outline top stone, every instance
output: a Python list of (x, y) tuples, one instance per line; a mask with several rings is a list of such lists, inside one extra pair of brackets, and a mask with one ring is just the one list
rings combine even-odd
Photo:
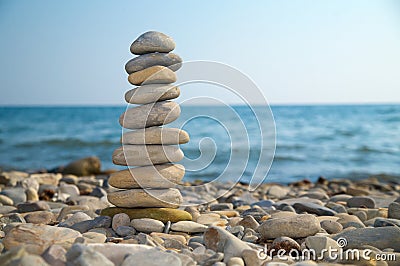
[(138, 55), (156, 52), (167, 53), (171, 51), (175, 48), (175, 43), (172, 38), (160, 32), (153, 31), (149, 31), (144, 33), (137, 38), (132, 44), (129, 50), (134, 54)]

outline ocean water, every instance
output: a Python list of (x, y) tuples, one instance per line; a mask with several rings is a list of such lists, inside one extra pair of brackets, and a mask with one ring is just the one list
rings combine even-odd
[[(400, 175), (400, 105), (322, 105), (320, 106), (271, 106), (276, 126), (275, 135), (273, 125), (261, 134), (257, 121), (248, 107), (242, 106), (235, 106), (229, 111), (219, 106), (182, 106), (182, 116), (170, 126), (183, 127), (191, 136), (191, 142), (181, 146), (186, 158), (181, 162), (187, 169), (185, 180), (201, 179), (210, 181), (223, 174), (228, 179), (248, 182), (258, 166), (269, 169), (269, 160), (261, 161), (257, 167), (259, 151), (264, 149), (272, 155), (271, 147), (276, 146), (273, 162), (265, 181), (288, 182), (304, 178), (314, 180), (322, 175), (328, 178), (365, 176), (373, 174)], [(94, 155), (100, 158), (104, 169), (121, 167), (114, 166), (111, 161), (111, 155), (114, 149), (118, 147), (122, 131), (117, 119), (127, 106), (117, 107), (0, 107), (0, 168), (27, 170), (50, 169), (80, 158)], [(268, 143), (264, 148), (260, 142)], [(210, 113), (217, 117), (210, 118)]]

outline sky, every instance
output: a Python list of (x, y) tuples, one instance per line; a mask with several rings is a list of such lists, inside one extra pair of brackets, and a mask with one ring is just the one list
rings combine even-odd
[[(207, 60), (224, 63), (247, 75), (258, 87), (271, 104), (378, 103), (400, 103), (400, 2), (383, 0), (289, 1), (174, 1), (60, 1), (0, 0), (0, 84), (1, 88), (0, 105), (124, 105), (123, 94), (132, 87), (127, 81), (124, 64), (133, 57), (129, 50), (130, 44), (141, 34), (149, 30), (161, 31), (173, 37), (177, 45), (174, 52), (180, 55), (184, 61)], [(217, 86), (198, 85), (180, 89), (183, 101), (192, 97), (206, 96), (218, 98), (228, 103), (241, 103), (239, 98)]]

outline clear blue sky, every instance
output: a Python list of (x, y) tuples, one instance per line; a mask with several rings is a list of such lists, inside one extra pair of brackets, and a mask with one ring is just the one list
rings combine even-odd
[[(172, 1), (18, 1), (0, 1), (0, 81), (1, 91), (0, 104), (123, 104), (123, 94), (130, 86), (123, 66), (132, 56), (129, 51), (130, 44), (139, 35), (148, 30), (162, 31), (173, 37), (177, 44), (176, 52), (185, 60), (211, 60), (226, 63), (237, 68), (248, 75), (258, 84), (271, 103), (341, 103), (400, 102), (400, 1), (370, 0), (352, 1), (346, 0), (324, 1)], [(183, 91), (183, 98), (197, 95), (193, 90)], [(205, 93), (213, 94), (213, 90), (209, 89)]]

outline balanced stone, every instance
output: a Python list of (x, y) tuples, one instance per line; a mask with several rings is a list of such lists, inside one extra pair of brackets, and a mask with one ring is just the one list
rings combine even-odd
[(176, 54), (172, 53), (151, 53), (149, 54), (144, 54), (132, 59), (126, 63), (125, 68), (126, 72), (129, 74), (154, 66), (158, 65), (167, 67), (173, 71), (177, 71), (181, 67), (182, 63), (182, 59)]
[(182, 151), (179, 147), (175, 146), (151, 145), (125, 145), (115, 150), (112, 156), (113, 163), (117, 165), (130, 166), (144, 166), (158, 164), (162, 164), (172, 162), (177, 162), (183, 159), (184, 155)]
[(166, 67), (162, 66), (153, 66), (133, 73), (128, 76), (128, 80), (131, 84), (135, 85), (154, 84), (167, 84), (171, 83), (176, 82), (177, 78), (175, 73), (170, 69)]
[(134, 54), (140, 55), (143, 54), (155, 52), (162, 52), (167, 53), (175, 49), (175, 43), (172, 38), (163, 33), (155, 31), (149, 31), (144, 33), (137, 38), (132, 44), (129, 50)]
[(132, 208), (145, 207), (158, 207), (177, 208), (182, 202), (182, 197), (179, 190), (172, 188), (167, 189), (149, 189), (145, 190), (141, 189), (134, 189), (112, 192), (107, 195), (109, 201), (116, 206), (121, 207)]
[(124, 213), (128, 215), (130, 219), (149, 218), (155, 219), (161, 221), (165, 223), (169, 221), (174, 222), (189, 220), (193, 220), (191, 214), (185, 211), (177, 209), (167, 208), (127, 208), (113, 207), (109, 207), (101, 210), (101, 215), (108, 216), (113, 216), (119, 213)]
[(185, 173), (185, 169), (182, 165), (178, 164), (162, 164), (160, 165), (148, 166), (132, 168), (116, 172), (111, 175), (108, 181), (108, 184), (114, 187), (119, 188), (123, 188), (127, 189), (132, 188), (149, 188), (153, 187), (158, 188), (169, 188), (173, 187), (182, 180)]
[(133, 104), (144, 104), (151, 103), (159, 101), (163, 101), (176, 98), (180, 96), (180, 88), (174, 85), (150, 84), (147, 84), (149, 85), (144, 85), (133, 89), (126, 92), (125, 97), (126, 102)]
[(164, 125), (170, 123), (174, 121), (179, 117), (180, 113), (180, 108), (178, 104), (173, 102), (167, 101), (163, 101), (152, 104), (154, 103), (144, 105), (137, 107), (128, 109), (126, 112), (121, 115), (119, 121), (121, 125), (125, 128), (132, 129), (141, 129), (147, 127)]
[(122, 144), (133, 144), (137, 145), (152, 144), (175, 145), (179, 144), (183, 144), (189, 142), (189, 136), (186, 131), (175, 128), (150, 127), (145, 129), (141, 129), (124, 133), (122, 137)]

